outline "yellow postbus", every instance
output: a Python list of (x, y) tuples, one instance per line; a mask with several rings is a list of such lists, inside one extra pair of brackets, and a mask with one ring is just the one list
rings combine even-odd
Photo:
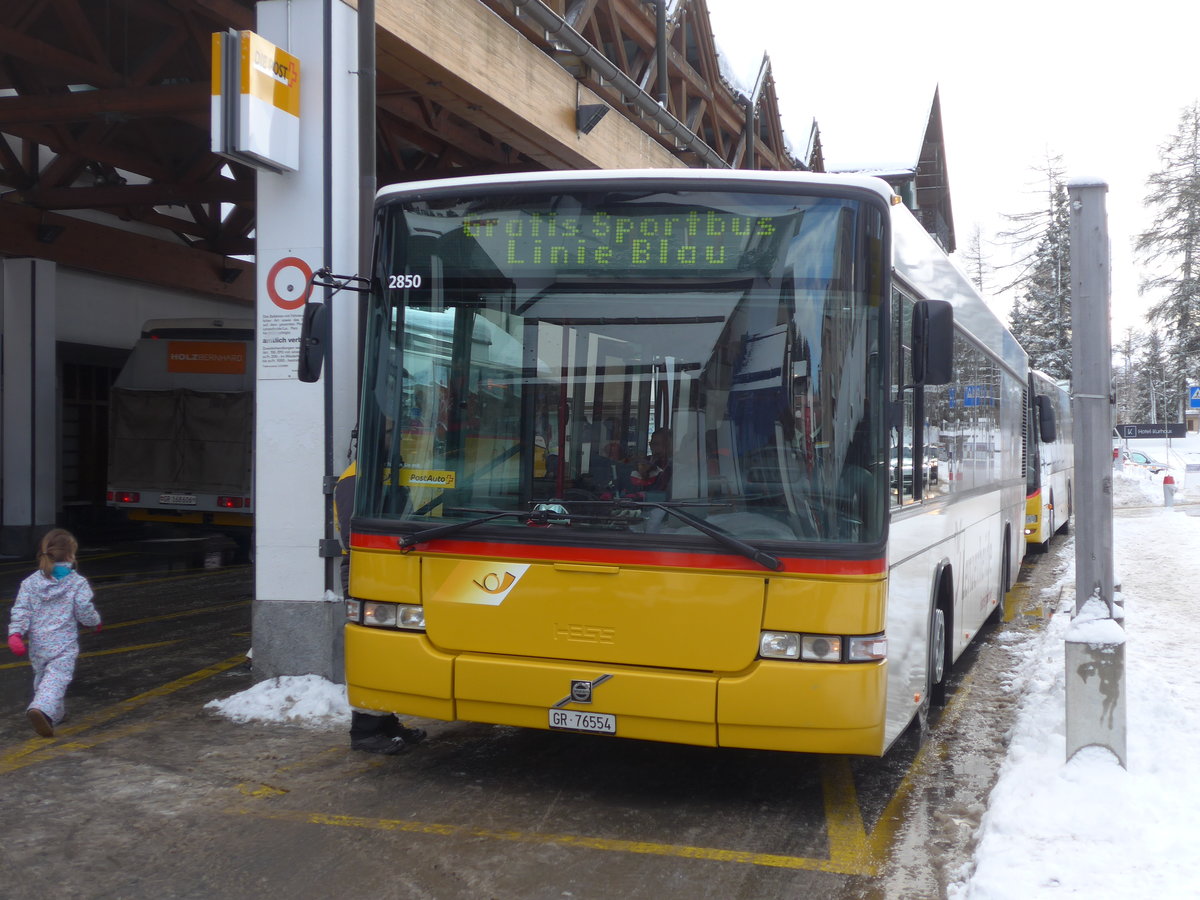
[(1074, 457), (1070, 395), (1066, 386), (1040, 371), (1031, 370), (1029, 374), (1027, 439), (1027, 490), (1025, 535), (1027, 543), (1042, 553), (1048, 551), (1053, 534), (1066, 534), (1073, 512), (1073, 475)]
[(739, 171), (623, 171), (503, 175), (401, 185), (380, 191), (367, 326), (345, 641), (348, 699), (357, 707), (428, 717), (711, 746), (879, 755), (944, 692), (948, 670), (998, 607), (1021, 559), (1026, 476), (1021, 448), (1027, 355), (885, 183), (872, 178)]

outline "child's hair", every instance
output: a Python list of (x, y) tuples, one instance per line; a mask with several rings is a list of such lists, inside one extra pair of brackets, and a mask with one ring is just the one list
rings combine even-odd
[(71, 560), (75, 557), (78, 547), (78, 543), (76, 539), (68, 530), (57, 528), (46, 533), (41, 542), (38, 558), (39, 569), (46, 578), (51, 578), (55, 564)]

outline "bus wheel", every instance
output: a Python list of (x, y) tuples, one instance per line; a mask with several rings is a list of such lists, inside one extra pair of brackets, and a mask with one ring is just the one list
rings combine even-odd
[(1048, 551), (1050, 546), (1051, 538), (1057, 531), (1054, 499), (1052, 495), (1049, 512), (1049, 521), (1046, 532), (1047, 538), (1044, 547), (1044, 552)]
[(996, 605), (986, 619), (986, 625), (997, 625), (1003, 621), (1004, 608), (1007, 594), (1011, 588), (1010, 563), (1011, 559), (1009, 547), (1009, 534), (1006, 530), (1004, 541), (1004, 548), (1002, 554), (1002, 563), (998, 585), (999, 598)]
[(946, 703), (947, 647), (947, 636), (945, 612), (943, 606), (938, 606), (934, 612), (930, 631), (929, 692), (931, 704), (941, 706)]

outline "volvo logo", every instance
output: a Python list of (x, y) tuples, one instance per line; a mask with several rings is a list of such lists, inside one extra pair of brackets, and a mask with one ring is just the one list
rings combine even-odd
[(560, 708), (569, 703), (589, 704), (592, 702), (594, 689), (613, 677), (611, 674), (604, 674), (593, 680), (572, 680), (570, 684), (570, 694), (554, 704), (552, 708)]

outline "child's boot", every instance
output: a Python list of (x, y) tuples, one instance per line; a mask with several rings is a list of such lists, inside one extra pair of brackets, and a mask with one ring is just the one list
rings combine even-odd
[(54, 731), (53, 724), (47, 715), (40, 710), (35, 708), (29, 708), (27, 711), (27, 716), (34, 729), (40, 736), (49, 738), (54, 736)]

